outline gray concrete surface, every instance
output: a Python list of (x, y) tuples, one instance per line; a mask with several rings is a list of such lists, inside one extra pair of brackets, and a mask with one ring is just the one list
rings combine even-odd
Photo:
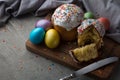
[[(42, 19), (39, 17), (35, 17), (31, 15), (24, 15), (18, 18), (14, 18), (10, 19), (8, 23), (4, 26), (0, 28), (0, 80), (57, 80), (62, 77), (73, 72), (74, 71), (66, 67), (52, 61), (44, 58), (44, 57), (39, 56), (26, 50), (25, 43), (29, 36), (30, 31), (34, 28), (34, 25), (37, 20)], [(120, 64), (115, 70), (110, 80), (119, 80), (120, 78), (119, 73), (120, 75)], [(85, 76), (81, 76), (80, 78), (72, 79), (75, 80), (94, 80), (90, 78)]]

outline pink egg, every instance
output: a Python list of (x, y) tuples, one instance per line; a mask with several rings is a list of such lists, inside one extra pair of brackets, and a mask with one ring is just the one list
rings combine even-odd
[(35, 25), (36, 29), (37, 28), (41, 27), (44, 28), (46, 31), (47, 29), (52, 27), (52, 25), (50, 21), (46, 19), (42, 19), (38, 21), (37, 22)]

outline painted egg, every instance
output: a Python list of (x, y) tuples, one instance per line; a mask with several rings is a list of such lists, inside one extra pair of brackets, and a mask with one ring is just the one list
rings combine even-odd
[(106, 31), (107, 30), (108, 30), (110, 26), (110, 23), (108, 19), (104, 17), (101, 17), (97, 20), (100, 22), (104, 25)]
[(59, 45), (60, 41), (60, 37), (58, 32), (54, 29), (50, 29), (46, 32), (45, 37), (45, 43), (48, 48), (55, 48)]
[(93, 13), (91, 12), (86, 12), (84, 15), (84, 19), (93, 19), (94, 17)]
[(35, 25), (36, 28), (42, 27), (43, 28), (46, 30), (50, 29), (52, 26), (51, 22), (49, 20), (45, 19), (42, 19), (38, 21), (37, 22)]
[(30, 41), (34, 44), (38, 44), (42, 42), (44, 38), (45, 34), (45, 30), (42, 28), (34, 28), (30, 33), (30, 38), (29, 36)]

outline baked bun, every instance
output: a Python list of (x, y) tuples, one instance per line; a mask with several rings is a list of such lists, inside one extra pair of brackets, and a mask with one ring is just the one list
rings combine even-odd
[(92, 59), (94, 59), (98, 57), (98, 50), (102, 45), (103, 41), (99, 33), (93, 24), (89, 25), (80, 33), (82, 34), (78, 34), (78, 45), (79, 47), (70, 51), (70, 55), (72, 56), (75, 61), (80, 62), (84, 61), (88, 61)]
[(70, 49), (70, 54), (75, 61), (78, 62), (89, 61), (89, 60), (97, 58), (99, 55), (98, 51), (101, 47), (102, 45), (103, 47), (103, 38), (105, 34), (105, 27), (107, 27), (108, 29), (109, 23), (107, 19), (99, 18), (101, 19), (88, 19), (84, 20), (81, 24), (77, 29), (78, 35), (78, 45), (79, 47), (75, 49), (71, 50)]
[(75, 61), (78, 62), (88, 61), (92, 59), (96, 59), (94, 58), (98, 57), (98, 52), (96, 46), (95, 42), (94, 44), (93, 42), (92, 44), (80, 47), (70, 51), (70, 54)]
[(103, 24), (98, 20), (94, 19), (87, 19), (83, 21), (82, 21), (81, 25), (78, 27), (77, 31), (79, 35), (90, 25), (93, 24), (96, 29), (99, 33), (99, 34), (102, 38), (105, 34), (105, 28)]
[[(88, 43), (88, 40), (90, 42), (91, 41), (96, 43), (98, 48), (100, 48), (103, 44), (102, 38), (104, 37), (105, 33), (105, 28), (103, 24), (99, 21), (95, 19), (86, 19), (86, 21), (85, 19), (77, 29), (78, 35), (78, 45), (80, 46), (85, 43)], [(93, 27), (95, 28), (91, 28), (91, 29), (87, 27)], [(81, 42), (82, 41), (84, 42)]]
[(76, 37), (77, 39), (77, 28), (80, 24), (83, 17), (83, 10), (79, 7), (73, 4), (64, 4), (62, 5), (56, 9), (54, 13), (53, 14), (51, 19), (54, 27), (60, 34), (62, 38), (62, 40), (69, 41), (71, 41), (75, 39)]
[(90, 25), (80, 34), (78, 34), (78, 46), (80, 47), (88, 45), (92, 43), (95, 43), (98, 49), (102, 46), (103, 42), (102, 38), (97, 30), (94, 26), (95, 25)]

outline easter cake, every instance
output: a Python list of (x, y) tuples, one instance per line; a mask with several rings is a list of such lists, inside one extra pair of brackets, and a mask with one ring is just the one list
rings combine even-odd
[(71, 51), (71, 55), (74, 59), (75, 61), (79, 62), (88, 61), (97, 57), (98, 57), (98, 52), (97, 51), (96, 44), (94, 43), (91, 44), (86, 46), (80, 47), (77, 48)]
[(78, 35), (78, 43), (79, 47), (74, 49), (70, 51), (70, 55), (72, 56), (75, 61), (79, 62), (88, 61), (92, 59), (94, 59), (98, 57), (98, 51), (97, 50), (101, 47), (102, 39), (99, 34), (95, 27), (93, 26), (95, 25), (90, 25), (80, 34), (82, 35)]
[[(103, 38), (105, 34), (105, 30), (108, 30), (109, 28), (110, 23), (109, 22), (106, 18), (103, 18), (93, 19), (94, 16), (92, 15), (91, 17), (91, 13), (87, 13), (84, 17), (83, 13), (82, 9), (81, 9), (77, 6), (73, 4), (63, 4), (55, 10), (55, 12), (50, 15), (53, 15), (48, 18), (50, 18), (49, 20), (45, 19), (40, 20), (35, 23), (35, 26), (33, 30), (31, 31), (29, 39), (26, 43), (26, 48), (32, 52), (36, 53), (42, 56), (67, 66), (72, 68), (76, 70), (88, 65), (88, 64), (103, 58), (107, 57), (111, 55), (119, 55), (115, 52), (119, 50), (119, 44), (116, 43), (109, 39), (105, 37), (104, 40), (104, 47), (106, 48), (103, 54), (98, 54), (101, 53), (99, 49), (101, 48), (102, 45), (103, 47)], [(115, 65), (113, 64), (111, 65), (105, 66), (104, 71), (103, 69), (99, 69), (90, 73), (91, 75), (92, 73), (95, 77), (97, 76), (101, 78), (106, 77), (111, 73)], [(69, 9), (67, 13), (68, 5), (69, 7), (70, 11), (69, 13)], [(78, 11), (77, 12), (75, 15), (74, 11)], [(64, 42), (60, 39), (65, 40), (65, 42)], [(72, 42), (66, 42), (67, 41), (72, 41)], [(54, 42), (58, 42), (56, 43), (54, 45)], [(75, 16), (79, 16), (79, 20), (78, 17)], [(108, 74), (106, 75), (104, 76), (104, 74)], [(69, 15), (72, 14), (73, 13), (73, 15)], [(102, 74), (100, 73), (101, 71), (102, 73)], [(72, 40), (76, 39), (73, 41)], [(79, 62), (80, 64), (77, 63)], [(60, 9), (60, 13), (59, 11)], [(60, 36), (59, 34), (60, 32)], [(116, 48), (115, 46), (116, 44)], [(68, 52), (69, 50), (69, 54)], [(104, 54), (105, 52), (105, 56)]]
[(80, 24), (83, 17), (83, 10), (79, 7), (77, 5), (71, 4), (64, 4), (62, 5), (55, 10), (53, 14), (51, 19), (54, 27), (60, 34), (60, 35), (62, 38), (62, 40), (67, 41), (71, 41), (76, 39), (77, 37), (76, 38), (77, 34), (77, 28)]
[[(86, 41), (83, 40), (87, 40), (87, 43), (89, 41), (96, 42), (96, 44), (98, 44), (98, 45), (96, 45), (100, 48), (103, 43), (102, 42), (103, 42), (102, 39), (105, 33), (105, 30), (103, 25), (99, 22), (97, 21), (99, 20), (91, 19), (86, 19), (88, 20), (84, 20), (78, 28), (77, 30), (78, 34), (78, 45), (81, 46), (85, 45), (85, 44)], [(92, 25), (93, 23), (93, 25), (96, 30), (91, 31), (85, 31), (86, 29), (89, 30), (88, 27), (92, 27), (89, 25)], [(83, 31), (85, 33), (86, 32), (86, 34), (83, 34)], [(99, 32), (97, 33), (95, 33), (95, 31)], [(93, 36), (96, 35), (97, 35), (97, 37)], [(98, 43), (99, 40), (100, 43), (99, 44)], [(85, 42), (81, 42), (82, 41), (83, 41)]]
[[(70, 49), (70, 54), (74, 60), (78, 62), (89, 61), (89, 60), (97, 58), (99, 56), (98, 51), (103, 45), (103, 38), (105, 34), (106, 27), (110, 26), (109, 25), (109, 21), (105, 18), (104, 19), (103, 17), (101, 21), (101, 18), (98, 19), (88, 19), (84, 20), (81, 24), (77, 29), (78, 35), (78, 42), (77, 42), (79, 47), (75, 49), (71, 50)], [(104, 21), (102, 21), (103, 19)]]
[[(34, 44), (39, 44), (42, 42), (43, 39), (46, 47), (51, 48), (57, 48), (61, 41), (59, 40), (70, 41), (77, 40), (77, 46), (76, 48), (69, 51), (73, 59), (78, 62), (89, 61), (89, 60), (97, 58), (99, 54), (98, 55), (98, 51), (103, 45), (103, 37), (105, 34), (105, 30), (108, 29), (109, 23), (109, 21), (105, 18), (93, 19), (94, 17), (92, 13), (90, 12), (88, 12), (84, 14), (83, 10), (81, 8), (74, 4), (64, 4), (60, 6), (54, 11), (54, 12), (51, 16), (51, 21), (46, 19), (39, 20), (35, 25), (35, 29), (31, 32), (30, 37), (30, 41)], [(41, 30), (42, 28), (42, 32)], [(84, 19), (86, 20), (83, 20)]]

